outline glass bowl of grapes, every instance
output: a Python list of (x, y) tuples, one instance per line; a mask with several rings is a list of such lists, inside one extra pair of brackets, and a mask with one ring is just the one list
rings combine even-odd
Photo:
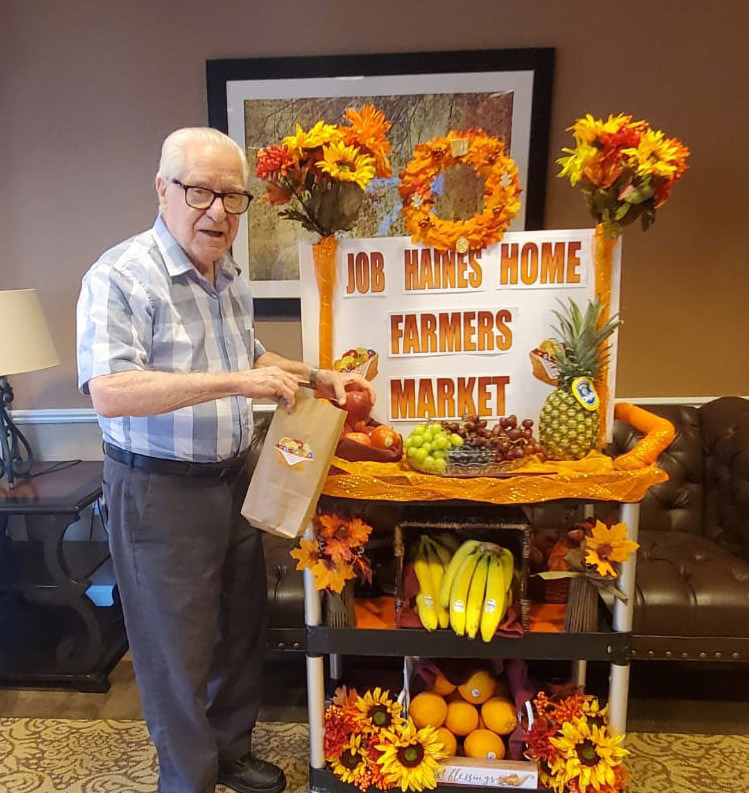
[(504, 476), (523, 466), (529, 456), (541, 454), (541, 446), (533, 433), (534, 421), (529, 418), (519, 420), (516, 415), (501, 417), (492, 428), (488, 421), (476, 415), (466, 415), (461, 420), (453, 421), (428, 422), (417, 425), (404, 441), (404, 456), (409, 466), (419, 472), (453, 477)]

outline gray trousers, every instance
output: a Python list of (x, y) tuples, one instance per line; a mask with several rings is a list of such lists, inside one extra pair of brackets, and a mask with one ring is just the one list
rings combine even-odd
[(190, 478), (141, 471), (105, 457), (103, 489), (108, 509), (109, 541), (144, 715), (159, 758), (159, 793), (213, 793), (219, 763), (227, 763), (247, 753), (259, 704), (265, 640), (267, 583), (260, 533), (239, 515), (249, 481), (245, 470), (230, 480)]

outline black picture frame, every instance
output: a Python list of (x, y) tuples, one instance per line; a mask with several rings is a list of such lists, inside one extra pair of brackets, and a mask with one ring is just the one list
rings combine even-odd
[[(533, 72), (527, 177), (525, 187), (525, 229), (532, 230), (543, 229), (548, 159), (555, 50), (551, 48), (524, 48), (518, 49), (314, 56), (206, 60), (208, 124), (229, 134), (229, 122), (227, 86), (233, 81), (286, 80), (343, 77), (397, 76), (494, 72)], [(255, 297), (255, 313), (258, 318), (298, 318), (300, 313), (299, 298)]]

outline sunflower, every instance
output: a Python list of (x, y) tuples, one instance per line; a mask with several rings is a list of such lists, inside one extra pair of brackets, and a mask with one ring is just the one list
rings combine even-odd
[(586, 793), (590, 788), (599, 791), (603, 785), (614, 786), (616, 782), (615, 768), (629, 752), (619, 745), (625, 736), (611, 736), (607, 728), (589, 724), (584, 717), (563, 724), (557, 736), (550, 738), (550, 743), (560, 751), (560, 757), (551, 764), (551, 773), (559, 783), (566, 784), (571, 780), (575, 779), (581, 793)]
[(591, 114), (587, 114), (582, 118), (577, 120), (567, 131), (572, 131), (577, 140), (591, 144), (596, 143), (603, 135), (615, 135), (621, 131), (623, 127), (627, 126), (631, 128), (639, 129), (644, 126), (646, 122), (632, 122), (632, 116), (625, 114), (610, 115), (606, 121), (595, 119)]
[(362, 746), (363, 736), (354, 732), (344, 745), (340, 754), (331, 764), (332, 772), (344, 782), (359, 786), (364, 782), (368, 787), (369, 781), (367, 758)]
[(319, 121), (306, 133), (298, 123), (296, 125), (296, 130), (294, 135), (285, 137), (282, 142), (284, 147), (294, 155), (300, 156), (305, 154), (305, 150), (315, 149), (329, 143), (341, 140), (341, 133), (336, 126)]
[(597, 521), (591, 536), (586, 542), (585, 560), (588, 564), (597, 568), (598, 573), (602, 576), (609, 575), (615, 579), (618, 575), (611, 562), (624, 562), (630, 554), (639, 548), (638, 544), (627, 539), (627, 527), (625, 523), (620, 523), (607, 527), (602, 521)]
[(372, 691), (368, 691), (355, 702), (359, 715), (359, 722), (363, 729), (373, 731), (399, 726), (402, 722), (401, 711), (401, 704), (391, 698), (388, 690), (382, 691), (379, 686)]
[(438, 761), (447, 757), (446, 753), (434, 727), (426, 727), (419, 729), (410, 720), (400, 729), (383, 731), (383, 740), (376, 748), (383, 752), (378, 761), (381, 766), (386, 782), (393, 786), (400, 786), (402, 791), (413, 790), (419, 791), (436, 787), (435, 773), (439, 767)]
[(689, 154), (689, 149), (676, 139), (667, 139), (661, 131), (649, 129), (640, 138), (636, 146), (623, 149), (622, 154), (628, 158), (630, 167), (640, 176), (656, 176), (674, 180), (678, 179), (687, 168), (686, 159)]
[(608, 725), (608, 705), (601, 707), (598, 698), (591, 696), (586, 696), (585, 700), (582, 705), (582, 713), (589, 723), (600, 727)]
[(365, 105), (358, 111), (353, 108), (349, 108), (344, 115), (351, 127), (343, 128), (344, 142), (348, 145), (359, 146), (372, 156), (375, 162), (376, 175), (381, 178), (390, 176), (392, 172), (391, 166), (387, 156), (393, 149), (386, 136), (392, 125), (391, 121), (385, 119), (384, 111), (375, 109), (374, 105)]
[(318, 168), (333, 178), (343, 182), (352, 182), (356, 184), (363, 190), (375, 175), (375, 159), (370, 155), (361, 153), (360, 149), (353, 146), (348, 146), (342, 142), (332, 142), (323, 148), (323, 159), (316, 163)]

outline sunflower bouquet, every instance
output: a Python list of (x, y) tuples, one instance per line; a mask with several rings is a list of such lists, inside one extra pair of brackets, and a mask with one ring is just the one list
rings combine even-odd
[(281, 216), (299, 222), (305, 228), (326, 237), (338, 231), (351, 229), (358, 215), (367, 185), (376, 177), (387, 177), (392, 174), (388, 156), (392, 148), (386, 137), (392, 123), (385, 119), (384, 113), (371, 105), (364, 105), (360, 109), (350, 108), (344, 112), (344, 123), (335, 125), (319, 121), (306, 131), (297, 123), (295, 133), (284, 138), (280, 145), (272, 145), (258, 151), (255, 174), (266, 183), (266, 201), (282, 207)]
[(533, 701), (534, 720), (524, 739), (526, 746), (525, 754), (529, 758), (538, 761), (541, 780), (544, 786), (558, 793), (619, 793), (624, 790), (627, 779), (627, 773), (622, 761), (629, 751), (620, 746), (624, 736), (612, 736), (608, 726), (607, 706), (602, 709), (597, 698), (577, 692), (570, 695), (550, 697), (541, 691)]
[(364, 549), (373, 528), (358, 518), (345, 519), (335, 514), (321, 514), (315, 517), (315, 538), (310, 540), (302, 539), (299, 545), (290, 551), (290, 555), (297, 560), (296, 570), (310, 569), (313, 575), (316, 589), (341, 593), (347, 580), (358, 578), (366, 583), (370, 583), (372, 574), (371, 563), (364, 553)]
[(603, 225), (606, 238), (613, 239), (621, 235), (623, 227), (640, 218), (643, 230), (647, 230), (655, 220), (656, 212), (670, 196), (673, 186), (681, 177), (687, 168), (688, 148), (676, 138), (667, 138), (662, 131), (652, 129), (646, 121), (634, 121), (631, 115), (610, 115), (607, 120), (597, 119), (588, 114), (568, 128), (574, 135), (575, 147), (562, 149), (567, 154), (556, 161), (563, 168), (557, 176), (569, 178), (572, 187), (580, 184), (587, 206), (597, 222)]
[[(593, 619), (596, 612), (597, 593), (613, 597), (626, 603), (628, 597), (615, 585), (619, 574), (617, 565), (625, 561), (640, 546), (628, 538), (626, 523), (615, 523), (611, 518), (604, 522), (591, 518), (585, 518), (557, 539), (549, 554), (546, 570), (534, 575), (547, 582), (547, 598), (561, 597), (566, 602), (574, 587), (581, 606), (588, 609), (588, 618)], [(572, 620), (577, 627), (568, 624), (567, 630), (588, 630), (586, 619), (578, 614), (573, 621), (574, 609), (568, 609), (567, 619)], [(579, 579), (579, 584), (565, 585), (569, 579)]]
[(435, 729), (431, 727), (417, 729), (409, 717), (403, 717), (401, 704), (390, 696), (390, 692), (377, 687), (360, 695), (353, 689), (342, 688), (337, 690), (325, 713), (324, 751), (326, 760), (336, 777), (365, 791), (371, 786), (383, 791), (398, 787), (403, 791), (420, 791), (436, 787), (435, 773), (439, 767), (439, 760), (444, 759), (447, 755)]

